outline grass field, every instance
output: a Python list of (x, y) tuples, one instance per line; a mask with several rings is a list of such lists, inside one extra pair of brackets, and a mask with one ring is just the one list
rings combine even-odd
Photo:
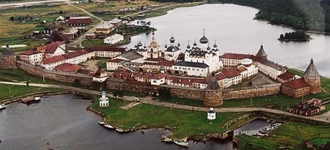
[(0, 84), (0, 103), (3, 100), (13, 98), (20, 96), (21, 96), (34, 93), (43, 92), (56, 92), (63, 91), (60, 89), (45, 88), (39, 87), (30, 87), (26, 86), (10, 85), (6, 85)]
[(244, 135), (240, 135), (238, 136), (241, 141), (240, 145), (241, 149), (262, 149), (273, 150), (277, 149), (281, 147), (285, 147), (287, 149), (293, 149), (298, 150), (302, 149), (302, 142), (307, 141), (311, 141), (319, 146), (324, 144), (330, 141), (330, 134), (328, 133), (329, 125), (312, 125), (304, 123), (296, 122), (286, 122), (281, 126), (277, 129), (272, 132), (269, 136), (262, 138), (253, 137)]
[(130, 102), (114, 99), (110, 99), (110, 108), (99, 108), (97, 100), (93, 103), (91, 107), (107, 115), (106, 116), (107, 122), (113, 125), (124, 129), (128, 129), (137, 125), (141, 126), (154, 127), (162, 127), (167, 126), (176, 127), (173, 131), (173, 137), (178, 138), (182, 138), (190, 136), (194, 136), (203, 135), (209, 133), (222, 133), (226, 131), (221, 125), (233, 118), (238, 117), (242, 113), (223, 113), (217, 114), (217, 120), (212, 121), (212, 125), (206, 118), (206, 112), (200, 112), (183, 110), (151, 105), (147, 104), (140, 104), (130, 109), (126, 110), (118, 108), (127, 104)]

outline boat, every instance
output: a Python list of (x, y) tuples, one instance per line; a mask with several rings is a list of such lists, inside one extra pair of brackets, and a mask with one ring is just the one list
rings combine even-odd
[(103, 125), (105, 128), (112, 129), (116, 129), (114, 127), (109, 124), (105, 124)]
[(167, 137), (168, 136), (163, 135), (161, 139), (162, 141), (163, 142), (167, 142), (165, 143), (169, 142), (173, 142), (173, 140), (172, 139)]
[(124, 132), (124, 130), (119, 128), (117, 128), (116, 131), (122, 133)]
[(138, 15), (139, 17), (143, 17), (147, 14), (143, 13), (139, 13)]
[(98, 124), (103, 126), (104, 124), (105, 126), (105, 122), (101, 121), (99, 121)]
[(180, 146), (187, 147), (188, 147), (188, 142), (187, 142), (183, 140), (178, 139), (173, 141), (175, 142), (174, 143)]
[(34, 98), (34, 102), (40, 102), (41, 98), (42, 97), (36, 96)]
[(26, 97), (22, 99), (21, 98), (21, 102), (27, 104), (28, 105), (34, 103), (40, 102), (41, 98), (38, 96), (33, 97), (29, 96), (30, 97)]
[(0, 104), (0, 110), (2, 110), (6, 108), (6, 105), (2, 104)]

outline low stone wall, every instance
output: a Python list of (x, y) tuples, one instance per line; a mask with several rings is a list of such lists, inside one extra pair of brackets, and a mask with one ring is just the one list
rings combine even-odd
[(108, 78), (106, 82), (106, 88), (112, 90), (116, 89), (120, 89), (128, 91), (141, 93), (146, 94), (147, 94), (151, 91), (153, 91), (155, 87), (149, 84), (144, 84), (132, 82), (128, 82), (123, 80), (112, 78)]
[(271, 85), (266, 85), (259, 87), (255, 87), (237, 88), (232, 88), (223, 90), (223, 96), (225, 100), (232, 99), (239, 99), (256, 97), (260, 97), (270, 95), (274, 95), (280, 93), (280, 90), (281, 84), (269, 84)]
[[(44, 68), (28, 64), (21, 61), (17, 61), (17, 66), (21, 69), (31, 74), (49, 79), (67, 83), (74, 83), (78, 81), (82, 85), (92, 86), (92, 77), (87, 75), (61, 72), (43, 69)], [(280, 91), (280, 84), (269, 84), (271, 85), (266, 85), (259, 87), (234, 88), (232, 88), (223, 90), (223, 99), (227, 100), (230, 99), (238, 99), (256, 97), (262, 97), (262, 96), (278, 94)], [(147, 94), (151, 92), (157, 92), (159, 87), (157, 86), (150, 85), (150, 83), (142, 83), (134, 81), (125, 81), (120, 79), (112, 78), (108, 78), (106, 82), (106, 88), (111, 90), (116, 89), (122, 89), (127, 91), (136, 92)], [(171, 96), (180, 98), (184, 98), (196, 100), (200, 100), (204, 101), (205, 91), (201, 89), (192, 88), (176, 86), (162, 85), (160, 87), (170, 88)]]
[(171, 93), (171, 96), (180, 98), (184, 98), (196, 100), (200, 100), (204, 101), (204, 97), (205, 93), (204, 90), (193, 88), (184, 87), (176, 86), (161, 85), (161, 87), (169, 88)]
[(82, 74), (78, 74), (70, 73), (60, 72), (49, 70), (43, 69), (42, 67), (36, 66), (22, 62), (23, 61), (17, 61), (17, 64), (18, 68), (19, 68), (27, 72), (27, 73), (41, 77), (43, 77), (46, 79), (50, 79), (55, 80), (60, 82), (71, 83), (75, 83), (75, 81), (77, 81), (82, 85), (86, 85), (90, 86), (92, 82), (92, 77), (87, 75)]
[(309, 117), (304, 118), (298, 117), (293, 116), (284, 114), (282, 115), (277, 114), (269, 112), (259, 111), (254, 112), (255, 115), (269, 118), (273, 118), (287, 120), (291, 121), (302, 122), (312, 124), (325, 125), (330, 123), (328, 123), (324, 122), (316, 120), (315, 120), (312, 118), (307, 118)]

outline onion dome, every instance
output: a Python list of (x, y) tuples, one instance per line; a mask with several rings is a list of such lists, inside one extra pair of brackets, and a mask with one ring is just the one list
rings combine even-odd
[(208, 43), (208, 40), (205, 36), (205, 29), (203, 29), (203, 36), (200, 40), (200, 43), (203, 44), (204, 44)]
[(197, 46), (197, 43), (195, 42), (194, 41), (193, 46)]
[(141, 42), (141, 41), (136, 45), (139, 47), (143, 46)]
[(212, 46), (215, 48), (217, 48), (217, 44), (216, 43)]
[(204, 44), (208, 43), (208, 39), (204, 36), (200, 39), (200, 43), (203, 44)]
[(170, 42), (173, 43), (175, 42), (175, 40), (173, 36), (170, 38)]
[(144, 45), (144, 49), (148, 48), (146, 47), (148, 46)]
[(179, 48), (181, 46), (179, 42), (177, 45)]
[(191, 48), (189, 44), (187, 45), (187, 49), (190, 49)]
[(166, 43), (164, 47), (167, 48), (167, 44)]
[(211, 50), (211, 49), (208, 45), (207, 50)]

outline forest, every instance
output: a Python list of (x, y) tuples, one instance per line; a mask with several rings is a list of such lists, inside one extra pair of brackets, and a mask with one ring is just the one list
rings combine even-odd
[(312, 38), (309, 37), (311, 36), (302, 31), (296, 31), (294, 32), (290, 32), (283, 34), (281, 34), (279, 39), (277, 40), (284, 41), (308, 41)]
[(259, 9), (259, 12), (256, 14), (255, 19), (264, 20), (268, 20), (271, 24), (291, 26), (296, 29), (305, 30), (310, 30), (322, 32), (330, 32), (330, 0), (208, 0), (212, 3), (216, 2), (225, 3), (231, 3), (240, 5), (253, 7)]

